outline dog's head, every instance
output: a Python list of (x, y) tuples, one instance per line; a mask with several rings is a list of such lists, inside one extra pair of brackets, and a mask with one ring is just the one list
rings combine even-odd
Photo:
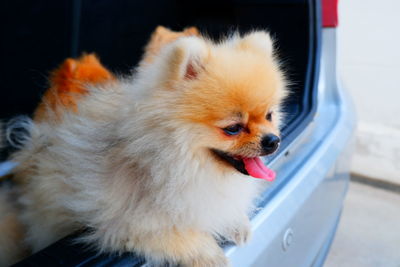
[(241, 37), (235, 36), (219, 44), (214, 44), (209, 41), (196, 37), (183, 38), (170, 45), (163, 54), (160, 60), (162, 64), (161, 87), (172, 95), (174, 99), (171, 109), (175, 109), (175, 119), (182, 121), (193, 126), (197, 138), (192, 138), (193, 147), (207, 153), (222, 168), (237, 171), (255, 177), (270, 180), (274, 179), (274, 173), (263, 165), (259, 157), (274, 153), (280, 145), (279, 128), (280, 115), (279, 107), (286, 94), (284, 77), (273, 55), (273, 45), (268, 33), (261, 31), (257, 31)]

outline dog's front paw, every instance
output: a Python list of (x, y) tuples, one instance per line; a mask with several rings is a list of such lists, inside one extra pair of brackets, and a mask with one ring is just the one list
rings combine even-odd
[(211, 234), (193, 229), (188, 229), (180, 230), (174, 229), (169, 231), (164, 231), (160, 236), (159, 232), (148, 234), (144, 236), (134, 236), (125, 243), (125, 249), (129, 251), (135, 251), (143, 255), (151, 266), (165, 266), (165, 262), (186, 267), (226, 267), (230, 266), (229, 262), (225, 255), (223, 250), (219, 246), (214, 238)]
[(181, 266), (188, 267), (227, 267), (231, 266), (228, 260), (224, 254), (221, 249), (220, 253), (218, 253), (212, 257), (203, 257), (203, 256), (196, 258), (193, 259), (188, 262), (184, 262)]
[(251, 237), (251, 231), (250, 227), (242, 227), (239, 229), (235, 230), (233, 237), (233, 241), (238, 245), (243, 245), (249, 241)]
[(247, 220), (237, 227), (231, 231), (228, 237), (228, 238), (232, 241), (237, 245), (243, 245), (249, 241), (251, 237), (251, 228), (250, 223), (247, 218)]

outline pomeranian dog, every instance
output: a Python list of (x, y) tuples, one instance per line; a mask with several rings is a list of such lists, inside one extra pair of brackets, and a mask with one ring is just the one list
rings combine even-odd
[(74, 106), (55, 113), (52, 104), (42, 106), (34, 122), (29, 123), (30, 136), (24, 143), (24, 147), (12, 156), (12, 160), (19, 163), (14, 172), (14, 179), (18, 185), (19, 205), (18, 220), (24, 228), (22, 245), (34, 253), (77, 229), (90, 228), (80, 241), (95, 245), (100, 252), (136, 251), (154, 265), (168, 262), (189, 266), (229, 266), (228, 261), (217, 242), (222, 237), (241, 245), (248, 240), (251, 232), (248, 216), (252, 209), (252, 200), (257, 196), (259, 184), (255, 178), (273, 181), (275, 173), (265, 166), (260, 157), (274, 153), (279, 146), (280, 105), (286, 94), (284, 76), (274, 55), (272, 40), (265, 31), (255, 31), (243, 36), (234, 35), (217, 44), (200, 36), (183, 37), (164, 45), (158, 53), (151, 52), (151, 59), (140, 65), (132, 77), (120, 78), (108, 74), (99, 82), (81, 84), (80, 98), (72, 101)]

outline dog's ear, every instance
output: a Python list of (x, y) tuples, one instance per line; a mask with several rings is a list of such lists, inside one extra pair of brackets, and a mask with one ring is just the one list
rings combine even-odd
[(273, 41), (268, 33), (264, 31), (255, 31), (253, 32), (248, 34), (244, 36), (237, 41), (237, 47), (240, 49), (247, 50), (251, 50), (255, 52), (261, 53), (268, 56), (272, 56), (273, 54)]
[(200, 36), (200, 34), (199, 30), (195, 27), (187, 27), (189, 28), (185, 28), (183, 32), (184, 35), (187, 36)]
[(204, 66), (208, 55), (208, 51), (206, 43), (203, 39), (196, 37), (184, 37), (171, 44), (166, 54), (166, 58), (165, 75), (164, 79), (171, 85), (177, 82), (192, 80), (196, 79), (200, 73), (204, 70)]

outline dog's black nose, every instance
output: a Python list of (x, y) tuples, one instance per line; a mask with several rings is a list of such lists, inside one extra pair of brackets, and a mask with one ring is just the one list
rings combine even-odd
[(275, 152), (278, 147), (280, 143), (280, 138), (277, 136), (273, 134), (268, 134), (263, 137), (261, 142), (262, 148), (264, 153), (269, 154)]

